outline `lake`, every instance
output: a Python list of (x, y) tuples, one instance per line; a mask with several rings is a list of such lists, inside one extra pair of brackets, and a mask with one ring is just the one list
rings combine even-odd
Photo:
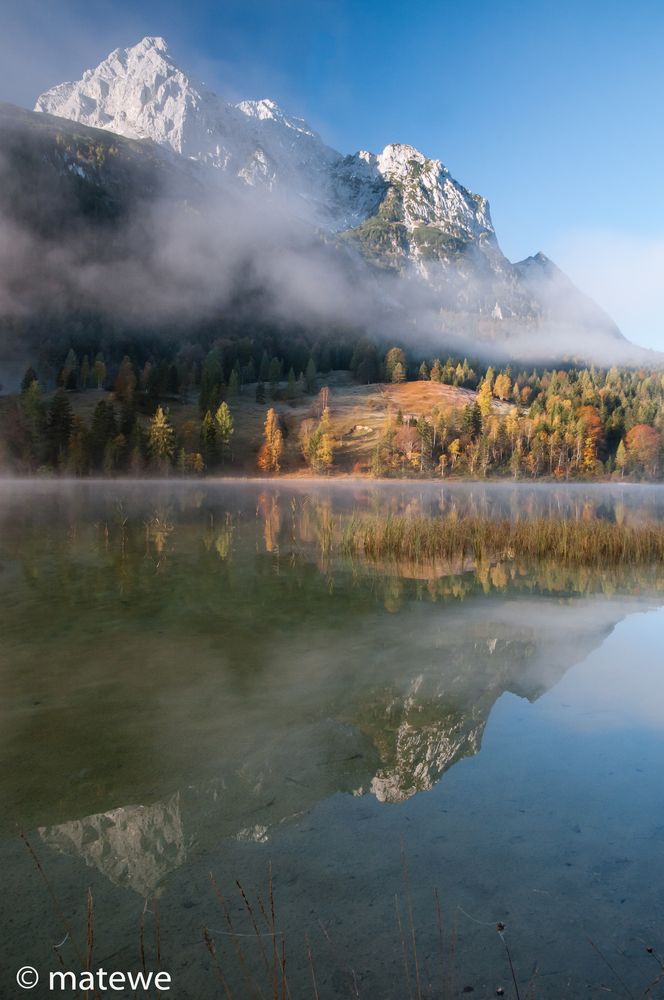
[[(663, 970), (664, 916), (661, 869), (664, 846), (664, 575), (661, 567), (622, 566), (604, 571), (507, 561), (453, 566), (377, 563), (338, 554), (324, 540), (351, 511), (411, 514), (459, 511), (629, 520), (664, 517), (664, 490), (658, 487), (288, 482), (5, 482), (0, 485), (0, 614), (3, 950), (0, 996), (17, 996), (16, 969), (29, 963), (43, 979), (30, 996), (52, 996), (44, 980), (51, 969), (81, 969), (88, 961), (90, 925), (95, 929), (91, 967), (168, 970), (177, 1000), (229, 997), (391, 998), (529, 996), (538, 998), (640, 996)], [(661, 982), (647, 996), (664, 996)]]

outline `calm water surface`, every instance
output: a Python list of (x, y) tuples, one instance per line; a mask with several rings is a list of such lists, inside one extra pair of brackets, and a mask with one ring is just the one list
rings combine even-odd
[[(95, 934), (93, 964), (120, 970), (141, 968), (141, 924), (146, 965), (155, 968), (158, 920), (161, 967), (171, 973), (177, 999), (273, 997), (269, 873), (271, 865), (279, 958), (284, 953), (290, 997), (406, 998), (515, 995), (505, 945), (510, 949), (521, 997), (640, 996), (661, 971), (654, 953), (664, 951), (664, 661), (664, 577), (660, 568), (623, 567), (601, 574), (549, 565), (371, 566), (330, 553), (324, 541), (350, 510), (436, 513), (454, 508), (522, 515), (553, 512), (576, 518), (664, 517), (664, 490), (648, 487), (581, 488), (203, 483), (41, 483), (0, 485), (0, 619), (3, 930), (0, 997), (19, 995), (13, 979), (19, 966), (80, 968), (76, 947), (85, 954), (87, 891), (93, 893)], [(203, 927), (215, 944), (219, 969), (204, 942)], [(24, 832), (51, 888), (20, 837)], [(238, 879), (249, 900), (250, 914), (235, 884)], [(647, 996), (664, 997), (660, 983)]]

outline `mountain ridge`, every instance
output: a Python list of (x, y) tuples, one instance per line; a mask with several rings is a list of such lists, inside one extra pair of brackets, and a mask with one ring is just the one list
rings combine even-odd
[(148, 36), (135, 46), (115, 50), (93, 70), (87, 70), (80, 80), (61, 84), (38, 96), (34, 109), (136, 139), (146, 139), (236, 180), (248, 188), (260, 188), (285, 196), (293, 213), (356, 252), (371, 268), (410, 279), (395, 294), (411, 302), (415, 296), (427, 319), (422, 324), (444, 337), (452, 336), (451, 326), (470, 329), (480, 342), (488, 339), (493, 345), (526, 335), (536, 339), (541, 326), (550, 327), (562, 354), (579, 346), (579, 337), (629, 346), (612, 320), (539, 252), (514, 264), (503, 255), (491, 218), (489, 202), (454, 179), (441, 160), (432, 158), (407, 143), (389, 143), (379, 154), (361, 150), (347, 156), (333, 149), (301, 118), (289, 114), (268, 97), (231, 104), (179, 67), (162, 37)]
[[(96, 233), (100, 205), (123, 204), (125, 239), (113, 237), (117, 255), (108, 274), (91, 259), (69, 243), (56, 285), (74, 289), (74, 309), (100, 309), (100, 315), (142, 318), (150, 327), (172, 314), (183, 321), (228, 314), (239, 295), (246, 320), (257, 303), (257, 320), (290, 324), (315, 336), (317, 326), (404, 343), (428, 352), (490, 357), (494, 361), (614, 361), (627, 364), (660, 363), (658, 355), (629, 344), (606, 313), (586, 296), (541, 252), (513, 264), (502, 253), (487, 199), (458, 183), (444, 164), (406, 143), (390, 143), (379, 154), (363, 150), (346, 156), (329, 147), (303, 119), (289, 114), (268, 98), (229, 104), (177, 66), (163, 38), (149, 37), (130, 49), (117, 49), (78, 81), (61, 83), (38, 97), (36, 113), (3, 106), (0, 116), (0, 165), (32, 228), (40, 233), (41, 221), (30, 208), (30, 191), (38, 190), (48, 218), (59, 213), (68, 232), (67, 210), (77, 183), (74, 216), (92, 202), (88, 239), (96, 255), (102, 243)], [(26, 259), (51, 265), (62, 258), (55, 229), (49, 247), (33, 246)], [(43, 300), (46, 281), (23, 304), (24, 312)], [(2, 210), (16, 227), (16, 207), (8, 194)], [(122, 183), (134, 194), (125, 198)]]

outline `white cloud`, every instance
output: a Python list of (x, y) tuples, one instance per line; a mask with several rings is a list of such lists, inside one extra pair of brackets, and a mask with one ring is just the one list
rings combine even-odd
[(664, 351), (664, 237), (644, 236), (607, 229), (572, 231), (561, 237), (552, 249), (551, 256), (581, 289), (589, 295), (611, 315), (625, 336), (634, 343)]

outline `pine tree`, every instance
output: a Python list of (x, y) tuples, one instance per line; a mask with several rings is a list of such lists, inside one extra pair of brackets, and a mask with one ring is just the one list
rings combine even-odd
[(21, 383), (20, 393), (23, 397), (31, 386), (33, 382), (38, 382), (37, 374), (33, 368), (30, 365), (26, 370)]
[(93, 367), (93, 376), (97, 390), (102, 389), (107, 375), (107, 369), (102, 354), (98, 352)]
[(93, 413), (89, 439), (89, 450), (91, 463), (94, 469), (101, 469), (104, 462), (104, 457), (108, 443), (116, 436), (117, 432), (114, 409), (112, 405), (101, 399), (97, 404)]
[(137, 384), (137, 380), (132, 363), (128, 356), (125, 356), (121, 362), (115, 384), (114, 390), (116, 399), (123, 403), (131, 403), (133, 399)]
[(232, 400), (237, 398), (239, 391), (239, 384), (240, 386), (239, 376), (237, 370), (234, 368), (231, 372), (228, 384), (228, 398)]
[(624, 476), (628, 458), (623, 438), (621, 439), (618, 445), (615, 458), (616, 468), (619, 470), (621, 479), (625, 477)]
[(60, 376), (60, 383), (61, 387), (74, 392), (78, 387), (78, 382), (79, 362), (76, 354), (72, 348), (70, 348), (64, 363)]
[(224, 372), (222, 356), (220, 350), (214, 349), (208, 353), (202, 366), (199, 399), (199, 406), (202, 414), (208, 409), (212, 411), (219, 405), (224, 385)]
[(69, 439), (67, 462), (68, 471), (75, 476), (81, 476), (87, 473), (89, 466), (89, 435), (86, 426), (80, 417), (73, 417)]
[(268, 376), (271, 387), (271, 398), (274, 399), (277, 397), (278, 386), (282, 376), (282, 364), (279, 358), (273, 357), (270, 363)]
[(308, 394), (313, 394), (316, 389), (317, 369), (313, 357), (310, 357), (306, 367), (305, 374), (306, 390)]
[(216, 424), (211, 412), (207, 410), (204, 415), (201, 423), (200, 438), (201, 451), (207, 468), (210, 469), (216, 466), (220, 458)]
[(46, 417), (40, 384), (37, 380), (33, 380), (23, 393), (20, 400), (20, 410), (26, 426), (29, 454), (24, 456), (33, 463), (39, 464), (44, 460), (47, 443), (46, 438), (47, 424)]
[(264, 383), (269, 380), (270, 360), (266, 350), (264, 350), (262, 356), (259, 368), (259, 381)]
[(72, 409), (66, 392), (61, 388), (56, 391), (49, 407), (47, 425), (48, 423), (48, 443), (49, 459), (55, 468), (64, 462), (71, 433), (73, 417)]

